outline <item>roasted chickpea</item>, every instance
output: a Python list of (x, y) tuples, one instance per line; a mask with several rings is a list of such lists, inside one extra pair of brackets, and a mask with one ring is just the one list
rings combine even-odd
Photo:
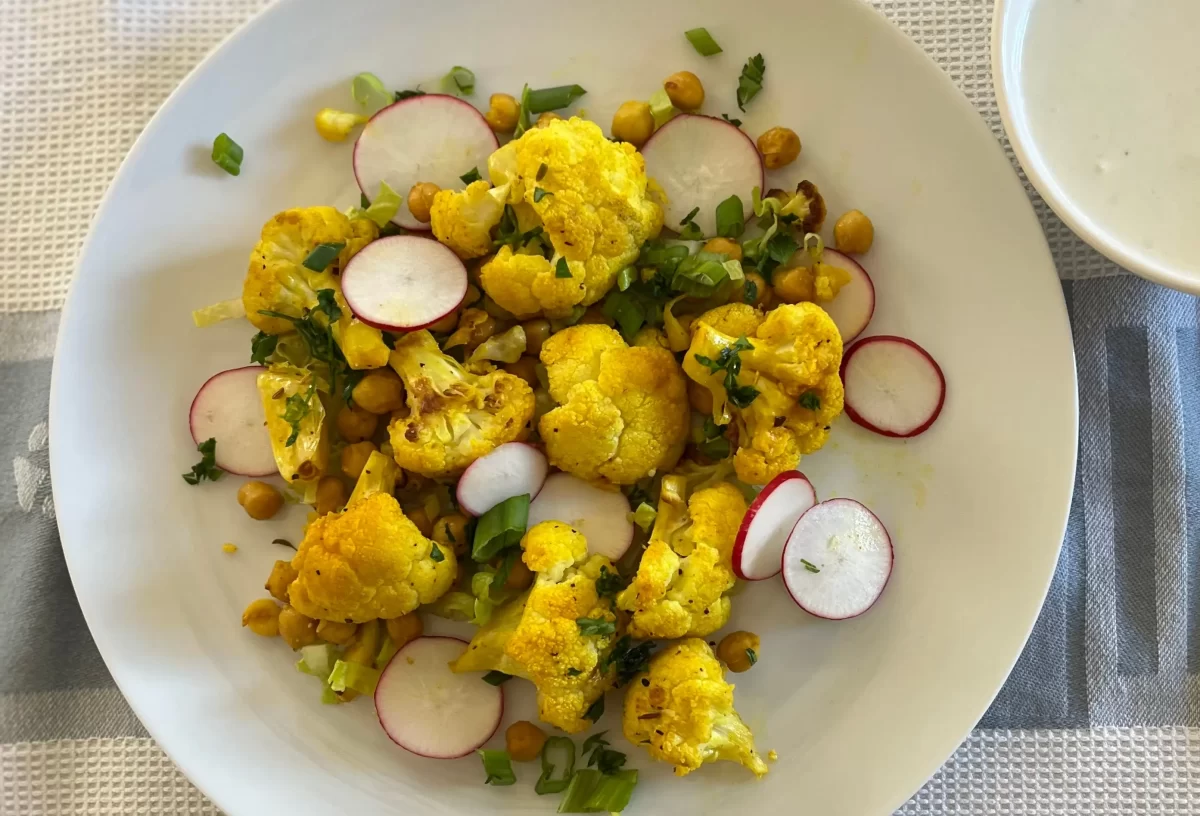
[(482, 293), (480, 289), (476, 284), (473, 283), (468, 285), (466, 294), (463, 300), (463, 307), (469, 307), (478, 303), (482, 297)]
[(545, 732), (536, 725), (528, 721), (521, 720), (514, 723), (506, 730), (506, 747), (512, 760), (521, 762), (532, 761), (538, 758), (547, 739)]
[(283, 497), (279, 490), (273, 486), (261, 481), (250, 481), (243, 484), (239, 489), (237, 495), (237, 501), (251, 518), (258, 520), (266, 520), (272, 518), (282, 507), (284, 502)]
[(469, 547), (470, 543), (467, 539), (466, 529), (468, 522), (464, 516), (457, 514), (450, 514), (441, 517), (435, 522), (432, 535), (433, 540), (440, 545), (452, 550), (458, 555), (464, 555)]
[(526, 334), (526, 352), (535, 357), (539, 356), (543, 344), (551, 334), (551, 329), (549, 321), (544, 319), (527, 320), (521, 324)]
[(409, 519), (418, 529), (423, 536), (428, 537), (432, 536), (433, 524), (424, 508), (417, 508), (404, 513)]
[(428, 182), (419, 182), (410, 189), (407, 199), (407, 204), (410, 212), (417, 221), (428, 224), (432, 218), (430, 213), (434, 198), (440, 190), (438, 185)]
[(348, 445), (342, 450), (341, 459), (341, 467), (343, 473), (348, 479), (357, 480), (361, 474), (370, 455), (379, 449), (370, 441), (362, 441)]
[(716, 655), (732, 672), (739, 673), (749, 670), (758, 660), (760, 651), (760, 638), (755, 634), (745, 631), (735, 631), (725, 636), (718, 645)]
[(776, 271), (773, 275), (772, 287), (775, 295), (784, 303), (796, 303), (806, 300), (810, 300), (812, 295), (812, 271), (804, 267), (796, 267)]
[(745, 303), (757, 307), (764, 306), (771, 291), (770, 287), (759, 273), (747, 270), (742, 286), (736, 289), (733, 297), (734, 301)]
[(757, 143), (758, 149), (763, 158), (766, 169), (777, 169), (788, 165), (798, 157), (801, 151), (801, 142), (798, 136), (793, 130), (783, 127), (773, 127), (759, 136)]
[(853, 254), (861, 254), (869, 251), (873, 243), (874, 233), (873, 223), (865, 214), (858, 210), (851, 210), (839, 217), (834, 228), (834, 236), (836, 249)]
[(375, 433), (378, 423), (378, 419), (376, 415), (363, 409), (357, 405), (352, 405), (344, 408), (338, 412), (336, 423), (339, 433), (345, 441), (353, 443), (368, 439)]
[(251, 602), (244, 611), (242, 617), (242, 625), (249, 628), (253, 633), (266, 637), (276, 637), (279, 633), (279, 619), (281, 608), (272, 598), (262, 598)]
[(612, 137), (617, 140), (630, 143), (639, 148), (650, 138), (654, 130), (654, 121), (649, 104), (642, 101), (627, 101), (620, 106), (615, 113), (612, 121), (611, 130)]
[(324, 641), (337, 645), (345, 645), (353, 639), (357, 631), (357, 624), (339, 621), (323, 620), (318, 623), (315, 634)]
[(489, 109), (484, 116), (485, 120), (493, 131), (499, 133), (512, 133), (515, 129), (518, 121), (519, 109), (519, 103), (512, 95), (500, 93), (490, 95), (489, 102)]
[(403, 384), (398, 375), (391, 368), (381, 368), (368, 371), (353, 389), (352, 398), (355, 405), (370, 413), (378, 415), (389, 414), (401, 408), (404, 404), (405, 393)]
[(422, 635), (423, 631), (423, 623), (419, 615), (414, 611), (400, 617), (385, 620), (386, 630), (396, 649), (402, 648), (413, 640)]
[(301, 614), (290, 606), (285, 606), (280, 612), (278, 618), (278, 632), (283, 639), (294, 651), (315, 642), (317, 635), (317, 622), (311, 618)]
[(325, 476), (320, 479), (317, 485), (315, 509), (319, 516), (340, 510), (345, 504), (347, 497), (346, 487), (340, 477), (334, 476)]
[(435, 334), (445, 334), (451, 332), (456, 328), (459, 318), (459, 312), (456, 310), (451, 312), (436, 322), (426, 327), (429, 331)]
[(532, 585), (534, 578), (532, 571), (527, 567), (520, 558), (514, 561), (505, 584), (506, 589), (514, 591), (522, 591)]
[(557, 120), (561, 120), (562, 118), (559, 114), (552, 112), (543, 112), (536, 121), (535, 127), (540, 128), (548, 127), (550, 123)]
[(711, 417), (713, 410), (713, 399), (710, 390), (689, 378), (687, 382), (687, 395), (692, 409), (707, 417)]
[(264, 587), (274, 598), (285, 603), (289, 602), (288, 588), (298, 574), (289, 561), (277, 560), (274, 565)]
[(743, 257), (742, 248), (737, 242), (727, 238), (721, 237), (711, 239), (705, 243), (702, 249), (706, 252), (713, 253), (724, 254), (731, 260), (736, 260), (741, 261)]
[(689, 71), (681, 71), (671, 75), (664, 81), (663, 86), (673, 105), (683, 111), (693, 111), (701, 107), (705, 98), (705, 93), (700, 79), (693, 73)]
[(592, 306), (587, 309), (576, 325), (597, 324), (602, 324), (610, 327), (614, 325), (614, 320), (608, 317), (599, 306)]
[(453, 338), (454, 342), (448, 343), (447, 347), (463, 344), (469, 352), (496, 333), (497, 327), (497, 320), (481, 308), (470, 308), (463, 311)]
[(503, 369), (507, 372), (515, 375), (526, 381), (533, 388), (537, 388), (539, 384), (536, 371), (538, 360), (534, 357), (528, 355), (524, 355), (516, 362), (503, 365)]

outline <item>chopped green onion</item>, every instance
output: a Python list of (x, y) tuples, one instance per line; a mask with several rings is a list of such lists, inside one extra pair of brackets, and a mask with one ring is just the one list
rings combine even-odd
[[(541, 774), (535, 785), (535, 792), (539, 795), (562, 792), (567, 788), (573, 775), (576, 758), (575, 743), (567, 737), (553, 736), (546, 739), (541, 754)], [(560, 778), (553, 779), (554, 771), (560, 764), (563, 769)]]
[(401, 196), (385, 182), (381, 182), (379, 192), (373, 202), (368, 200), (364, 194), (361, 199), (361, 207), (350, 211), (349, 216), (352, 220), (358, 218), (364, 218), (372, 221), (381, 229), (388, 227), (398, 211), (402, 201)]
[(212, 161), (232, 176), (239, 176), (244, 153), (243, 148), (225, 133), (221, 132), (214, 140), (211, 155)]
[(454, 66), (443, 80), (443, 87), (450, 89), (452, 85), (460, 94), (471, 96), (474, 92), (476, 80), (475, 74), (471, 70), (461, 66)]
[(800, 405), (810, 411), (816, 411), (820, 409), (821, 403), (820, 396), (814, 391), (808, 391), (800, 396), (799, 401)]
[(431, 548), (430, 559), (436, 563), (444, 562), (445, 557), (441, 550), (436, 543), (431, 543)]
[(559, 813), (594, 813), (598, 812), (619, 813), (628, 805), (638, 779), (638, 772), (633, 769), (620, 771), (608, 777), (595, 769), (581, 769), (574, 774), (557, 811)]
[(692, 209), (685, 217), (684, 219), (680, 221), (680, 226), (685, 226), (692, 222), (696, 215), (698, 215), (701, 209), (697, 206)]
[(469, 184), (478, 181), (482, 178), (477, 167), (473, 167), (469, 172), (460, 176), (460, 180), (465, 184)]
[(613, 621), (605, 619), (589, 618), (583, 617), (576, 620), (578, 626), (581, 634), (586, 636), (593, 635), (606, 635), (615, 633), (615, 625)]
[(513, 676), (497, 671), (489, 671), (482, 677), (483, 681), (495, 686), (499, 686), (511, 679)]
[(303, 266), (315, 272), (323, 272), (345, 247), (345, 242), (325, 243), (320, 244), (312, 250), (303, 262)]
[(206, 479), (216, 482), (225, 472), (215, 465), (215, 452), (216, 442), (215, 438), (211, 438), (197, 445), (197, 449), (202, 455), (201, 462), (193, 466), (190, 472), (182, 475), (183, 479), (190, 485), (196, 485)]
[(540, 203), (546, 196), (553, 196), (553, 193), (537, 186), (534, 191), (533, 199), (534, 203)]
[(381, 80), (374, 73), (364, 72), (355, 76), (352, 81), (351, 92), (353, 99), (361, 106), (372, 111), (378, 110), (394, 101), (393, 96), (386, 88)]
[(510, 756), (506, 750), (483, 749), (478, 751), (481, 758), (486, 775), (485, 784), (497, 786), (508, 786), (515, 783), (516, 778), (512, 768)]
[(627, 266), (619, 272), (617, 280), (618, 290), (622, 292), (627, 291), (637, 278), (637, 269), (633, 266)]
[(529, 114), (539, 114), (568, 107), (580, 97), (586, 94), (586, 90), (577, 84), (527, 91), (529, 92), (523, 95), (524, 106)]
[(560, 279), (567, 278), (571, 278), (572, 274), (565, 258), (559, 258), (556, 264), (555, 271), (555, 277)]
[(598, 721), (603, 715), (605, 707), (605, 702), (603, 694), (587, 709), (583, 717), (593, 722)]
[(518, 543), (526, 531), (530, 499), (529, 493), (509, 498), (487, 511), (476, 524), (471, 557), (477, 562), (486, 562), (503, 550)]
[(739, 110), (745, 111), (745, 105), (750, 101), (762, 90), (765, 73), (765, 61), (760, 53), (747, 60), (740, 75), (736, 95)]
[(718, 45), (709, 33), (706, 28), (701, 27), (685, 31), (685, 36), (699, 54), (706, 57), (715, 55), (722, 52), (722, 48)]
[(751, 648), (747, 648), (745, 651), (747, 658), (749, 662), (750, 666), (754, 666), (758, 661), (758, 657), (755, 650)]
[(743, 206), (740, 197), (735, 194), (719, 203), (716, 209), (716, 231), (719, 236), (729, 238), (739, 238), (744, 231), (745, 221)]
[(364, 695), (373, 695), (381, 673), (379, 670), (353, 662), (349, 662), (339, 659), (335, 663), (328, 680), (329, 686), (336, 692), (343, 692), (350, 689)]
[(645, 532), (648, 532), (655, 522), (657, 515), (656, 509), (648, 503), (642, 502), (632, 514), (632, 521)]
[(543, 180), (546, 175), (548, 171), (548, 165), (544, 163), (541, 163), (535, 177), (535, 181), (539, 182)]
[[(725, 266), (729, 260), (725, 254), (700, 251), (688, 257), (678, 265), (670, 280), (671, 289), (699, 298), (711, 297), (721, 285), (730, 278), (730, 269)], [(740, 274), (740, 263), (737, 268)]]
[(806, 570), (812, 573), (818, 573), (822, 570), (815, 565), (805, 559), (801, 559), (802, 564)]
[(648, 102), (654, 122), (656, 128), (660, 127), (680, 112), (673, 105), (669, 96), (664, 89), (660, 88), (650, 96)]
[(702, 240), (704, 236), (702, 231), (698, 225), (693, 222), (689, 222), (680, 230), (679, 234), (680, 240), (691, 241), (697, 241)]

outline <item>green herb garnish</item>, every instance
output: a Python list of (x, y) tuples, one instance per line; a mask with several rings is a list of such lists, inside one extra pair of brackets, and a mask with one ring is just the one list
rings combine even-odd
[(582, 635), (587, 636), (595, 635), (600, 636), (613, 634), (616, 628), (614, 622), (606, 619), (588, 618), (578, 618), (576, 622)]
[(394, 101), (399, 102), (414, 97), (425, 95), (425, 91), (412, 89), (406, 90), (396, 91), (394, 95)]
[(820, 409), (821, 405), (820, 396), (814, 391), (808, 391), (800, 396), (799, 401), (800, 405), (810, 411), (816, 411)]
[(430, 559), (436, 563), (444, 562), (445, 557), (441, 550), (436, 543), (431, 543), (431, 548)]
[(729, 400), (736, 408), (745, 408), (761, 393), (752, 386), (738, 385), (737, 378), (741, 368), (740, 352), (753, 347), (743, 335), (733, 345), (722, 348), (716, 360), (704, 355), (694, 355), (697, 362), (709, 369), (711, 373), (725, 372), (724, 385)]
[(814, 573), (818, 573), (822, 570), (815, 565), (805, 559), (801, 558), (801, 563), (807, 571)]
[(715, 41), (709, 33), (706, 28), (701, 27), (685, 31), (685, 36), (699, 54), (706, 57), (715, 55), (722, 52), (721, 48)]
[(699, 214), (700, 208), (697, 206), (687, 214), (684, 219), (680, 221), (680, 227), (685, 226), (692, 222), (695, 217)]
[(465, 184), (470, 184), (476, 181), (480, 181), (482, 178), (477, 167), (473, 167), (469, 172), (460, 176), (460, 180)]
[(489, 587), (489, 593), (501, 591), (504, 587), (508, 580), (512, 570), (516, 563), (521, 557), (522, 551), (519, 547), (514, 546), (509, 548), (505, 553), (504, 557), (496, 571), (493, 575)]
[(486, 673), (482, 678), (484, 682), (494, 686), (499, 686), (511, 679), (512, 679), (512, 676), (505, 673), (493, 670)]
[(744, 231), (745, 221), (743, 206), (740, 198), (735, 194), (722, 201), (716, 208), (716, 229), (717, 235), (731, 239), (740, 237)]
[(743, 285), (743, 301), (748, 304), (753, 304), (757, 301), (758, 295), (758, 287), (756, 282), (752, 279), (746, 278)]
[(487, 511), (476, 523), (472, 552), (472, 559), (480, 563), (488, 561), (507, 548), (518, 543), (526, 531), (530, 499), (529, 493), (509, 498)]
[(573, 667), (568, 668), (566, 673), (568, 677), (576, 677), (582, 674), (582, 671)]
[(279, 338), (277, 335), (269, 335), (259, 330), (254, 336), (251, 341), (251, 353), (250, 362), (262, 365), (268, 365), (269, 358), (275, 353)]
[(196, 485), (205, 479), (216, 482), (224, 472), (215, 463), (215, 454), (216, 442), (215, 438), (211, 438), (197, 445), (197, 450), (201, 453), (202, 457), (200, 462), (192, 467), (191, 472), (183, 474), (183, 479), (190, 485)]
[(594, 722), (598, 721), (603, 715), (605, 708), (603, 693), (587, 710), (584, 715), (584, 718)]
[(739, 110), (745, 111), (745, 105), (749, 102), (762, 90), (765, 73), (765, 61), (760, 53), (747, 60), (740, 75), (736, 95)]
[(740, 128), (742, 124), (742, 120), (735, 118), (731, 118), (728, 114), (722, 113), (721, 116), (725, 121), (731, 124), (736, 127)]
[(508, 786), (514, 784), (516, 780), (511, 763), (511, 758), (506, 750), (481, 749), (477, 752), (481, 758), (486, 775), (485, 784), (497, 786)]
[(456, 88), (458, 92), (464, 95), (473, 95), (476, 81), (475, 75), (471, 70), (461, 66), (453, 66), (449, 73), (443, 79), (443, 87), (450, 89), (451, 87)]
[(627, 266), (618, 273), (617, 282), (618, 290), (622, 292), (628, 290), (633, 283), (638, 279), (636, 266)]
[[(535, 785), (535, 792), (539, 795), (562, 792), (567, 788), (574, 771), (576, 751), (574, 742), (569, 737), (553, 736), (546, 739), (541, 754), (541, 774)], [(562, 765), (563, 771), (558, 779), (553, 778), (556, 767), (555, 761)]]
[(534, 191), (533, 198), (534, 203), (540, 203), (546, 196), (553, 196), (553, 193), (537, 186)]
[(232, 176), (239, 176), (244, 153), (243, 148), (225, 133), (221, 133), (214, 139), (211, 156), (212, 161)]
[(745, 651), (747, 658), (749, 662), (750, 666), (754, 666), (758, 661), (758, 657), (755, 650), (751, 648), (747, 648)]
[(596, 580), (595, 585), (597, 593), (600, 597), (615, 597), (627, 584), (624, 578), (618, 573), (609, 569), (605, 566), (601, 566), (599, 575)]
[(634, 645), (632, 638), (628, 635), (623, 635), (617, 642), (611, 652), (601, 660), (599, 666), (601, 673), (605, 672), (610, 665), (616, 665), (616, 680), (615, 685), (619, 688), (631, 680), (638, 674), (648, 670), (648, 664), (656, 644), (652, 641), (645, 641)]
[(345, 242), (323, 243), (314, 248), (303, 261), (303, 266), (315, 272), (324, 272), (326, 269), (345, 247)]
[(524, 99), (529, 114), (538, 114), (557, 110), (568, 107), (579, 98), (587, 93), (585, 89), (577, 84), (530, 90)]
[(555, 267), (555, 277), (560, 279), (567, 278), (571, 278), (572, 274), (565, 258), (559, 258)]

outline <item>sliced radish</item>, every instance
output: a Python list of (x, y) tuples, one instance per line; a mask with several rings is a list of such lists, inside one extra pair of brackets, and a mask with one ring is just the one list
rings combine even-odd
[(257, 386), (258, 375), (266, 369), (260, 366), (249, 366), (223, 371), (210, 377), (201, 387), (192, 401), (189, 414), (191, 436), (197, 445), (211, 438), (216, 440), (215, 461), (222, 470), (239, 475), (257, 477), (271, 475), (277, 470), (267, 429), (261, 396)]
[(802, 515), (789, 536), (782, 557), (782, 570), (785, 586), (795, 602), (804, 610), (818, 617), (834, 620), (856, 617), (870, 608), (880, 596), (890, 577), (894, 559), (891, 538), (881, 521), (866, 507), (853, 499), (837, 498), (817, 504)]
[(730, 123), (710, 116), (684, 114), (676, 117), (656, 131), (642, 149), (648, 176), (656, 180), (666, 194), (668, 203), (664, 215), (664, 225), (678, 232), (681, 223), (694, 208), (700, 208), (693, 221), (706, 237), (715, 235), (716, 206), (734, 194), (742, 198), (744, 218), (751, 214), (751, 193), (753, 188), (765, 189), (763, 164), (757, 148), (748, 135)]
[(845, 390), (845, 411), (854, 422), (867, 429), (885, 436), (901, 438), (914, 437), (926, 431), (937, 419), (945, 402), (946, 382), (942, 370), (930, 354), (913, 341), (901, 337), (880, 335), (866, 338), (853, 345), (846, 353), (841, 366), (841, 375)]
[(558, 521), (569, 525), (585, 535), (590, 553), (605, 555), (615, 562), (627, 551), (633, 540), (634, 524), (629, 518), (630, 512), (628, 501), (620, 491), (603, 489), (568, 473), (555, 473), (548, 477), (529, 510), (528, 527), (549, 520)]
[(748, 508), (736, 538), (732, 555), (732, 563), (735, 574), (741, 579), (755, 581), (771, 578), (780, 573), (782, 553), (788, 537), (799, 518), (817, 502), (815, 489), (805, 475), (797, 471), (788, 471), (777, 476), (767, 484)]
[(465, 756), (485, 744), (497, 730), (503, 715), (503, 693), (501, 688), (482, 681), (478, 674), (456, 674), (450, 670), (449, 663), (462, 655), (468, 644), (456, 637), (418, 637), (396, 653), (384, 669), (376, 687), (374, 702), (379, 721), (388, 736), (399, 746), (421, 756), (440, 759), (451, 759)]
[(875, 292), (872, 280), (864, 268), (856, 261), (843, 253), (825, 248), (822, 259), (824, 263), (846, 270), (850, 275), (850, 282), (843, 287), (833, 301), (821, 305), (834, 321), (842, 337), (843, 343), (848, 344), (866, 328), (872, 318), (875, 306)]
[(466, 186), (459, 177), (475, 169), (486, 175), (487, 159), (499, 146), (497, 138), (479, 111), (465, 101), (449, 95), (425, 94), (397, 102), (379, 111), (364, 127), (355, 145), (353, 167), (361, 191), (370, 199), (378, 194), (381, 182), (385, 182), (401, 196), (401, 205), (393, 221), (407, 229), (428, 230), (430, 225), (414, 218), (407, 206), (407, 195), (412, 186), (419, 182), (432, 182), (442, 189), (461, 189)]
[(506, 499), (526, 494), (535, 499), (546, 480), (549, 466), (546, 457), (541, 451), (529, 444), (520, 442), (509, 442), (501, 445), (486, 455), (476, 460), (464, 471), (457, 484), (456, 493), (459, 506), (471, 516), (480, 516)]
[(381, 330), (412, 331), (436, 323), (458, 307), (466, 295), (468, 283), (467, 269), (452, 250), (433, 239), (412, 235), (396, 235), (373, 241), (352, 258), (342, 275), (342, 290), (348, 304), (361, 321)]

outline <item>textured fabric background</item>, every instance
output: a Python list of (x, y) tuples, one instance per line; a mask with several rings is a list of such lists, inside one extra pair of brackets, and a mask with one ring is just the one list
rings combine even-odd
[[(1200, 460), (1200, 340), (1196, 300), (1123, 275), (1069, 232), (1030, 190), (1061, 274), (1073, 322), (1081, 392), (1080, 466), (1067, 537), (1048, 602), (1011, 678), (972, 736), (900, 813), (906, 816), (945, 814), (1182, 814), (1200, 811)], [(150, 740), (112, 683), (78, 611), (58, 542), (48, 473), (47, 395), (55, 329), (76, 253), (92, 213), (125, 152), (164, 97), (218, 40), (264, 4), (259, 0), (0, 0), (0, 647), (0, 814), (216, 813)], [(877, 7), (923, 46), (961, 87), (1003, 142), (988, 69), (990, 0), (872, 0)]]

